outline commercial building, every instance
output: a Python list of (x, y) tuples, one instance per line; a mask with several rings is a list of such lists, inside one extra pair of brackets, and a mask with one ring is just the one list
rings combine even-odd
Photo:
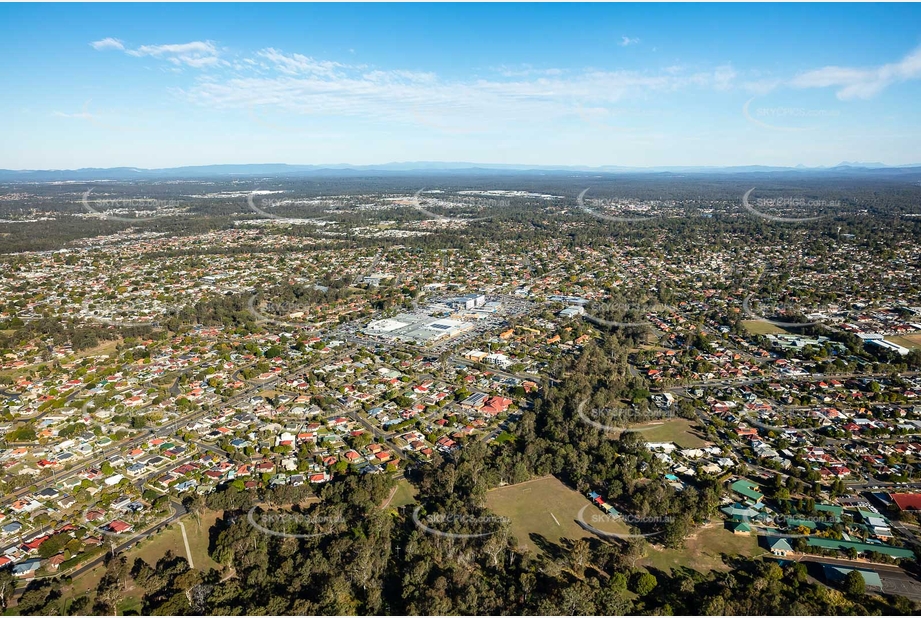
[(451, 299), (446, 302), (448, 306), (456, 310), (464, 309), (468, 310), (485, 306), (486, 304), (486, 299), (485, 295), (479, 294), (468, 294)]
[(905, 347), (888, 341), (884, 339), (873, 339), (869, 340), (865, 340), (865, 345), (873, 346), (882, 348), (888, 351), (897, 353), (900, 355), (904, 356), (908, 354), (910, 350)]
[(364, 329), (365, 335), (378, 336), (410, 343), (425, 344), (448, 338), (452, 338), (473, 328), (473, 324), (464, 321), (413, 314), (399, 314), (394, 318), (372, 321)]
[(560, 317), (567, 318), (571, 318), (576, 316), (583, 315), (585, 311), (583, 306), (570, 306), (564, 309), (559, 313)]

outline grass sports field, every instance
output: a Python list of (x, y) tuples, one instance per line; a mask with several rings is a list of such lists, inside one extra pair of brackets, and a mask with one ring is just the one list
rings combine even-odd
[(517, 540), (519, 546), (536, 551), (541, 551), (530, 535), (539, 535), (552, 543), (559, 543), (561, 538), (575, 539), (593, 536), (576, 522), (581, 510), (583, 521), (604, 532), (627, 533), (628, 527), (622, 522), (609, 521), (600, 510), (585, 497), (567, 487), (555, 477), (544, 477), (522, 483), (493, 489), (487, 493), (486, 507), (498, 515), (509, 518), (511, 533)]
[(743, 326), (753, 335), (780, 334), (790, 332), (783, 328), (762, 320), (747, 320), (742, 322)]
[(644, 430), (638, 433), (647, 442), (673, 442), (681, 448), (698, 448), (708, 444), (703, 438), (701, 432), (694, 427), (693, 422), (681, 417), (653, 424), (637, 426)]
[(909, 349), (921, 348), (921, 334), (909, 334), (911, 335), (891, 336), (884, 337), (886, 340), (897, 345), (900, 345)]

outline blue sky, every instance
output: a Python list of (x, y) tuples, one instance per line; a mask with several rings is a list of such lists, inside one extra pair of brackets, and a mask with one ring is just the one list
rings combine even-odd
[(451, 161), (557, 165), (833, 165), (845, 161), (921, 164), (921, 7), (914, 5), (665, 5), (482, 5), (290, 5), (205, 4), (201, 5), (20, 5), (0, 4), (0, 136), (0, 168), (29, 169), (126, 166), (157, 167), (227, 163), (371, 164), (398, 161)]

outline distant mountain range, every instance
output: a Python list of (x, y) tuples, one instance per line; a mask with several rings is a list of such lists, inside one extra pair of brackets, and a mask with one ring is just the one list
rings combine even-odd
[(36, 182), (171, 179), (189, 179), (222, 176), (244, 176), (251, 177), (274, 176), (365, 176), (371, 174), (432, 174), (491, 175), (514, 173), (531, 174), (712, 174), (716, 175), (737, 174), (801, 174), (881, 176), (921, 175), (921, 165), (890, 166), (880, 163), (843, 162), (833, 167), (732, 166), (728, 167), (685, 166), (647, 167), (605, 166), (601, 167), (470, 163), (462, 162), (429, 162), (423, 161), (366, 165), (333, 164), (325, 165), (253, 164), (230, 164), (151, 169), (125, 167), (109, 168), (84, 168), (72, 170), (12, 170), (0, 169), (0, 181)]

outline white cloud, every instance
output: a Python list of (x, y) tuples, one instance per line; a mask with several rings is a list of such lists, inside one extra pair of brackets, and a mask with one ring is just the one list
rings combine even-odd
[(890, 85), (909, 80), (921, 78), (921, 46), (907, 55), (899, 62), (886, 64), (873, 68), (858, 68), (830, 66), (802, 73), (791, 81), (790, 85), (796, 88), (821, 88), (834, 87), (838, 88), (836, 95), (839, 100), (868, 99), (873, 97)]
[(482, 127), (488, 123), (528, 122), (542, 123), (561, 118), (577, 119), (583, 109), (602, 109), (629, 100), (644, 100), (651, 93), (676, 91), (687, 88), (722, 90), (730, 87), (737, 73), (728, 65), (694, 73), (676, 67), (657, 73), (622, 71), (535, 69), (526, 66), (519, 69), (499, 68), (499, 79), (445, 80), (433, 73), (405, 70), (373, 70), (281, 52), (270, 48), (256, 54), (267, 64), (267, 71), (257, 68), (250, 74), (199, 79), (192, 87), (178, 91), (183, 97), (200, 105), (223, 109), (251, 109), (270, 108), (290, 114), (381, 119), (387, 122), (416, 122), (423, 117), (429, 125), (443, 127)]
[(91, 42), (90, 45), (95, 49), (100, 51), (107, 50), (124, 50), (125, 48), (123, 42), (117, 38), (108, 37), (97, 41)]
[(771, 92), (777, 88), (783, 85), (783, 80), (776, 78), (762, 78), (744, 82), (741, 86), (745, 91), (757, 96), (763, 96)]
[(179, 54), (197, 54), (216, 55), (217, 51), (213, 44), (209, 42), (197, 41), (183, 44), (153, 45), (145, 45), (135, 50), (128, 50), (129, 55), (140, 56), (149, 55), (159, 57), (166, 55)]
[(333, 61), (321, 61), (299, 54), (287, 55), (280, 51), (273, 48), (268, 48), (257, 52), (257, 55), (269, 61), (279, 71), (288, 75), (308, 74), (332, 76), (340, 69), (347, 66)]
[(406, 82), (424, 84), (433, 84), (438, 80), (434, 73), (429, 73), (399, 70), (387, 71), (375, 70), (362, 74), (363, 79), (376, 83), (387, 83)]
[(621, 42), (619, 45), (625, 47), (631, 45), (636, 44), (640, 42), (640, 38), (634, 38), (623, 36)]
[[(248, 55), (222, 59), (220, 50), (212, 41), (195, 41), (181, 44), (143, 46), (125, 50), (130, 56), (162, 59), (175, 71), (183, 67), (215, 67), (188, 87), (173, 91), (195, 104), (222, 109), (245, 109), (270, 108), (292, 114), (382, 119), (388, 122), (411, 122), (420, 117), (428, 119), (430, 124), (441, 126), (518, 122), (541, 123), (584, 115), (583, 109), (604, 110), (627, 101), (646, 101), (651, 94), (675, 92), (684, 89), (729, 90), (738, 76), (730, 64), (706, 70), (672, 66), (655, 71), (537, 68), (527, 64), (495, 67), (490, 77), (447, 80), (432, 72), (402, 69), (384, 69), (318, 58), (268, 47)], [(623, 38), (626, 45), (637, 43), (638, 39)]]
[(95, 117), (88, 112), (68, 113), (58, 111), (54, 111), (52, 115), (55, 117), (75, 119), (80, 119), (89, 120)]
[(731, 65), (725, 65), (723, 66), (717, 67), (713, 74), (713, 85), (718, 90), (728, 90), (732, 85), (732, 81), (736, 78), (737, 74)]
[(135, 49), (127, 50), (127, 54), (137, 57), (147, 56), (166, 60), (177, 66), (184, 65), (195, 68), (199, 68), (218, 65), (220, 62), (219, 51), (211, 41), (195, 41), (190, 43), (158, 45), (145, 45)]
[(537, 69), (528, 64), (523, 64), (518, 67), (511, 67), (503, 65), (490, 69), (497, 72), (504, 77), (524, 77), (533, 75), (556, 76), (563, 74), (563, 70), (558, 68)]

